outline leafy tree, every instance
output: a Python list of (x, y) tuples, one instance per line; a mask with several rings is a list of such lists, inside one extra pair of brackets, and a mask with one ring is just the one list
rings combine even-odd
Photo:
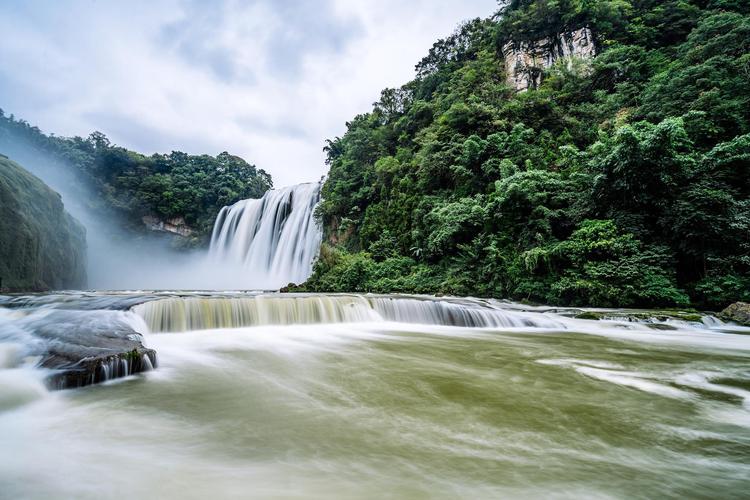
[[(647, 247), (630, 233), (621, 233), (612, 220), (585, 220), (569, 239), (553, 245), (539, 256), (529, 260), (547, 259), (550, 266), (563, 270), (551, 286), (551, 298), (556, 302), (578, 305), (615, 306), (624, 303), (642, 307), (685, 305), (689, 302), (688, 296), (676, 286), (670, 263), (671, 257), (668, 249), (664, 247)], [(526, 258), (533, 255), (527, 251)]]
[(88, 202), (102, 210), (111, 210), (123, 215), (133, 228), (142, 228), (141, 216), (154, 215), (164, 218), (182, 218), (198, 232), (194, 244), (205, 244), (212, 228), (215, 217), (223, 206), (232, 204), (241, 199), (259, 197), (272, 186), (271, 176), (238, 157), (225, 152), (214, 157), (206, 155), (194, 156), (179, 152), (146, 156), (115, 145), (101, 132), (94, 132), (87, 138), (65, 138), (48, 135), (11, 115), (7, 117), (0, 109), (0, 151), (15, 150), (21, 144), (44, 155), (57, 169), (72, 173), (80, 184), (91, 186), (98, 196)]
[[(507, 0), (492, 18), (464, 23), (449, 37), (437, 42), (417, 67), (416, 78), (397, 89), (385, 90), (371, 112), (353, 118), (343, 136), (329, 141), (326, 149), (331, 167), (318, 213), (336, 247), (325, 249), (306, 288), (317, 290), (360, 290), (471, 294), (567, 304), (662, 306), (688, 304), (715, 308), (750, 296), (750, 116), (750, 36), (748, 3), (731, 0)], [(505, 83), (501, 48), (507, 42), (535, 41), (584, 27), (593, 30), (598, 55), (591, 63), (573, 62), (550, 67), (538, 88), (517, 94)]]

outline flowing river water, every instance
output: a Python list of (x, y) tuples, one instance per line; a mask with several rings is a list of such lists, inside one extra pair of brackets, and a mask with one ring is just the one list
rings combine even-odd
[[(666, 318), (629, 321), (610, 310), (598, 321), (571, 318), (575, 313), (490, 301), (358, 296), (300, 296), (283, 299), (275, 295), (256, 297), (161, 297), (113, 314), (129, 317), (159, 357), (159, 369), (81, 389), (49, 392), (44, 385), (45, 372), (23, 357), (23, 335), (7, 336), (0, 346), (0, 465), (0, 498), (435, 498), (686, 498), (740, 498), (750, 492), (750, 334), (712, 319), (683, 321)], [(36, 309), (112, 307), (111, 298), (94, 296), (71, 301), (53, 298), (25, 305)], [(17, 309), (0, 310), (6, 317), (0, 328), (8, 332)]]

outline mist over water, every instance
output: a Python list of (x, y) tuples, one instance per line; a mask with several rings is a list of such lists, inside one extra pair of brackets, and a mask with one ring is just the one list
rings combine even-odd
[(185, 271), (201, 261), (201, 257), (196, 253), (179, 252), (171, 248), (168, 237), (160, 235), (150, 235), (126, 229), (126, 222), (112, 212), (104, 212), (97, 201), (98, 195), (71, 166), (54, 159), (21, 141), (15, 140), (10, 142), (1, 152), (38, 177), (61, 196), (66, 210), (86, 228), (88, 289), (133, 289), (175, 287), (206, 284), (201, 276), (193, 275)]
[(173, 249), (169, 235), (129, 229), (126, 222), (112, 211), (106, 212), (99, 208), (98, 195), (71, 166), (54, 159), (19, 140), (9, 142), (1, 152), (41, 179), (61, 195), (66, 210), (86, 228), (88, 289), (105, 290), (179, 289), (186, 290), (255, 289), (276, 289), (291, 282), (300, 283), (308, 277), (320, 243), (320, 230), (313, 219), (313, 211), (319, 199), (320, 184), (306, 184), (270, 191), (261, 200), (244, 200), (231, 207), (226, 207), (220, 214), (232, 223), (223, 225), (220, 218), (215, 231), (210, 255), (204, 248), (190, 251)]

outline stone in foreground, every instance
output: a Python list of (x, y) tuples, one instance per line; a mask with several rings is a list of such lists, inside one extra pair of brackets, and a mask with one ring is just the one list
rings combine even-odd
[(156, 367), (157, 359), (155, 351), (144, 346), (142, 342), (142, 336), (129, 325), (125, 313), (114, 311), (53, 310), (31, 315), (25, 319), (26, 329), (33, 337), (33, 347), (30, 354), (40, 357), (39, 366), (54, 371), (47, 380), (50, 389), (64, 389), (81, 387), (150, 370)]

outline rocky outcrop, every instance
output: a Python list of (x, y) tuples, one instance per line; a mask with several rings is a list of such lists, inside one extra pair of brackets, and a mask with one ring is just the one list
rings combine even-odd
[[(141, 345), (130, 350), (103, 356), (87, 356), (73, 363), (67, 358), (60, 358), (56, 354), (48, 359), (42, 366), (56, 371), (49, 378), (47, 384), (51, 389), (60, 390), (78, 388), (155, 369), (157, 363), (156, 352)], [(62, 363), (61, 367), (56, 365)]]
[(721, 312), (719, 316), (722, 320), (735, 322), (743, 325), (750, 326), (750, 303), (742, 302), (737, 302), (730, 305)]
[(33, 310), (21, 309), (13, 312), (20, 317), (13, 323), (8, 323), (8, 332), (0, 334), (0, 340), (15, 342), (26, 346), (23, 354), (26, 359), (38, 358), (37, 366), (51, 370), (47, 382), (51, 389), (63, 389), (76, 388), (118, 378), (153, 369), (158, 364), (155, 351), (144, 346), (142, 336), (131, 326), (133, 315), (122, 311), (95, 310), (91, 311), (57, 309), (53, 310), (37, 309)]
[(85, 228), (65, 211), (60, 195), (51, 189), (39, 179), (5, 156), (0, 155), (0, 290), (13, 291), (83, 288), (86, 282), (85, 261)]
[(585, 59), (592, 59), (596, 54), (592, 31), (585, 27), (577, 30), (558, 34), (557, 36), (537, 40), (520, 42), (508, 41), (501, 47), (505, 62), (507, 84), (519, 91), (525, 91), (529, 89), (539, 87), (544, 71), (559, 61), (564, 61), (571, 66), (574, 58)]
[(147, 228), (152, 231), (164, 232), (183, 237), (189, 237), (193, 235), (194, 229), (190, 228), (182, 217), (179, 217), (163, 220), (155, 216), (148, 215), (143, 217), (142, 216), (142, 221)]

